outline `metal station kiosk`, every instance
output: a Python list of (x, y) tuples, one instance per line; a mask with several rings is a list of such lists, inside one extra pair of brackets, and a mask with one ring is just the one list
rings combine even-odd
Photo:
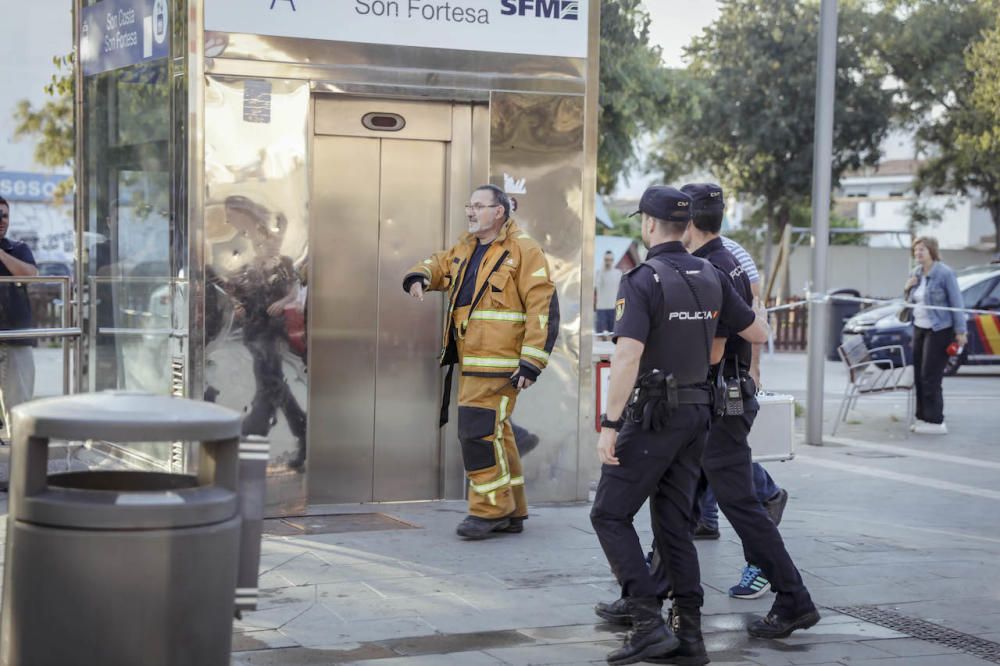
[[(585, 499), (597, 466), (592, 451), (591, 347), (599, 0), (75, 0), (77, 58), (77, 166), (78, 298), (83, 344), (77, 379), (80, 390), (132, 389), (203, 398), (246, 412), (247, 439), (268, 445), (268, 514), (289, 515), (318, 504), (462, 498), (466, 487), (454, 423), (437, 428), (443, 373), (437, 364), (443, 298), (415, 302), (401, 290), (402, 273), (420, 257), (453, 244), (466, 227), (463, 207), (473, 186), (493, 182), (517, 199), (516, 219), (545, 249), (558, 290), (563, 327), (549, 367), (513, 416), (517, 424), (540, 438), (537, 448), (524, 459), (530, 502)], [(179, 445), (115, 452), (137, 465), (182, 469), (188, 463)]]

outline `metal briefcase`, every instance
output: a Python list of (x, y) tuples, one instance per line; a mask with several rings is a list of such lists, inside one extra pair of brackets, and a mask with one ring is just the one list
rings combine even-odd
[(792, 395), (768, 393), (760, 393), (756, 396), (760, 409), (748, 438), (752, 453), (752, 457), (755, 462), (780, 461), (794, 459), (794, 399)]

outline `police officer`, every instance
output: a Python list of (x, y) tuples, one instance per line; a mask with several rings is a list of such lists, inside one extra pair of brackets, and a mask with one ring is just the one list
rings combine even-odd
[[(759, 407), (755, 398), (756, 386), (750, 373), (752, 346), (723, 321), (716, 329), (713, 347), (711, 380), (727, 388), (726, 414), (712, 425), (706, 445), (702, 464), (708, 483), (716, 494), (719, 506), (744, 544), (746, 559), (762, 569), (778, 596), (766, 618), (752, 622), (747, 631), (753, 636), (764, 638), (784, 638), (794, 630), (807, 628), (818, 623), (819, 615), (801, 578), (785, 547), (776, 525), (756, 496), (753, 484), (751, 451), (747, 439)], [(749, 280), (738, 261), (724, 246), (720, 234), (725, 205), (721, 188), (714, 184), (688, 184), (681, 189), (692, 198), (692, 223), (683, 240), (693, 255), (707, 260), (726, 275), (746, 303), (753, 303), (753, 297)]]
[[(615, 343), (606, 413), (603, 417), (598, 449), (602, 472), (590, 518), (612, 569), (621, 585), (634, 628), (622, 647), (607, 656), (610, 664), (627, 664), (653, 658), (669, 658), (679, 652), (705, 655), (700, 630), (700, 609), (703, 599), (697, 555), (690, 535), (695, 488), (700, 474), (700, 463), (711, 412), (708, 378), (712, 342), (718, 321), (755, 343), (766, 341), (766, 326), (734, 291), (730, 283), (707, 262), (689, 255), (680, 242), (690, 218), (691, 198), (674, 188), (659, 186), (648, 188), (640, 200), (643, 243), (650, 248), (647, 261), (622, 278), (616, 303)], [(676, 636), (664, 625), (656, 584), (648, 568), (632, 520), (646, 499), (650, 499), (654, 533), (669, 571), (677, 613), (683, 620)]]

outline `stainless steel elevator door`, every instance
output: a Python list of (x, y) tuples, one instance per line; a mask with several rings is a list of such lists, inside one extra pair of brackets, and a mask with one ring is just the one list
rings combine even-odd
[[(437, 361), (443, 303), (436, 293), (419, 302), (404, 294), (400, 283), (409, 266), (444, 246), (449, 146), (446, 141), (356, 136), (314, 136), (310, 305), (309, 500), (313, 503), (431, 499), (441, 497), (441, 454), (438, 424), (441, 376)], [(441, 108), (450, 120), (451, 108)]]

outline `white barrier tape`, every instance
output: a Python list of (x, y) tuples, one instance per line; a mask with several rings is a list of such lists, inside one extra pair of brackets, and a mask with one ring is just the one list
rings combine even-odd
[(890, 299), (875, 299), (855, 297), (839, 295), (832, 295), (828, 297), (831, 300), (850, 302), (856, 302), (870, 304), (892, 304), (897, 305), (901, 308), (913, 309), (920, 307), (930, 310), (937, 310), (979, 315), (987, 315), (1000, 316), (1000, 311), (981, 310), (969, 308), (956, 308), (944, 306), (921, 305)]
[(931, 310), (939, 310), (953, 312), (959, 312), (968, 314), (1000, 316), (1000, 311), (983, 310), (968, 308), (956, 308), (944, 306), (919, 305), (895, 299), (882, 299), (855, 297), (832, 293), (818, 295), (810, 293), (802, 300), (765, 309), (768, 313), (808, 306), (813, 303), (825, 303), (833, 301), (852, 302), (867, 304), (896, 305), (901, 308), (913, 309), (917, 307), (921, 307)]
[[(827, 303), (833, 301), (854, 302), (866, 304), (897, 305), (901, 308), (913, 309), (917, 307), (922, 307), (929, 310), (937, 310), (970, 314), (1000, 316), (1000, 311), (983, 310), (968, 308), (955, 308), (944, 306), (918, 305), (913, 303), (905, 302), (898, 299), (879, 299), (847, 296), (840, 294), (827, 293), (823, 294), (807, 293), (806, 297), (802, 300), (770, 307), (765, 309), (768, 314), (781, 311), (805, 307), (813, 303)], [(613, 331), (599, 332), (594, 331), (592, 336), (613, 335)]]

